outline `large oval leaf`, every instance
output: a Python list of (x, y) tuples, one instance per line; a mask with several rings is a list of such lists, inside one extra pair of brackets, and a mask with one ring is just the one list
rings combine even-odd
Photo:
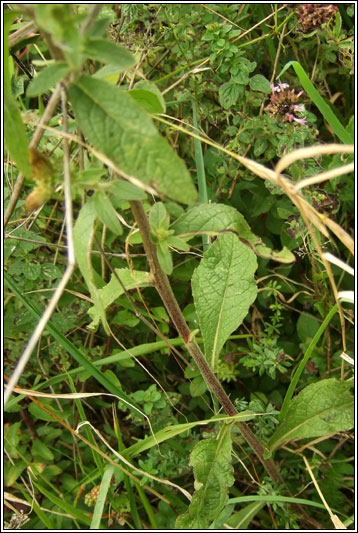
[(354, 403), (353, 396), (348, 392), (353, 383), (347, 382), (340, 382), (332, 378), (320, 381), (307, 386), (293, 399), (282, 422), (277, 428), (269, 443), (270, 450), (273, 451), (280, 446), (289, 441), (300, 438), (312, 438), (350, 429), (354, 426)]
[(183, 203), (189, 204), (195, 202), (197, 194), (189, 173), (184, 163), (173, 150), (165, 138), (160, 135), (154, 126), (152, 120), (139, 104), (124, 91), (104, 81), (86, 76), (82, 76), (76, 84), (72, 84), (69, 88), (69, 94), (80, 126), (84, 134), (95, 147), (113, 161), (117, 167), (132, 176), (171, 198)]
[(204, 232), (209, 235), (216, 234), (223, 231), (232, 230), (241, 238), (249, 242), (254, 248), (256, 253), (261, 257), (284, 263), (290, 263), (295, 261), (295, 256), (285, 247), (280, 251), (276, 251), (263, 244), (261, 239), (252, 232), (243, 215), (234, 208), (230, 206), (222, 204), (210, 203), (212, 204), (200, 204), (189, 209), (171, 226), (177, 234), (190, 233), (194, 234), (188, 238), (195, 237), (195, 232)]
[(236, 235), (230, 234), (219, 235), (217, 240), (205, 254), (199, 266), (194, 272), (192, 279), (192, 287), (195, 306), (204, 343), (206, 357), (212, 368), (215, 368), (221, 349), (229, 336), (242, 322), (248, 311), (249, 307), (256, 298), (257, 290), (254, 274), (257, 267), (257, 263), (255, 255), (250, 248), (240, 242)]

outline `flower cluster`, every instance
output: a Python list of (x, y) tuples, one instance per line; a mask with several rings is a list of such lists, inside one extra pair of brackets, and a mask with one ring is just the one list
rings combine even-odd
[(290, 90), (286, 90), (290, 87), (288, 83), (279, 83), (277, 87), (271, 84), (272, 93), (270, 98), (270, 102), (265, 109), (272, 117), (276, 117), (278, 121), (288, 122), (292, 123), (294, 121), (302, 125), (306, 125), (306, 120), (304, 116), (300, 116), (304, 113), (305, 109), (304, 105), (298, 103), (300, 97), (304, 91), (300, 91), (296, 94), (294, 89)]
[(319, 28), (322, 24), (328, 22), (335, 14), (338, 10), (338, 6), (330, 4), (302, 4), (298, 6), (297, 5), (296, 14), (301, 25), (301, 31), (304, 33), (308, 33), (314, 30)]
[(94, 506), (97, 500), (100, 488), (100, 484), (98, 484), (91, 489), (91, 491), (86, 494), (84, 498), (84, 501), (87, 506), (92, 507)]

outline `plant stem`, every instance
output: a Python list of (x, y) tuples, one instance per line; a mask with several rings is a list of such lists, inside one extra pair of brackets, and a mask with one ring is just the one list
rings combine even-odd
[[(157, 290), (179, 334), (182, 338), (188, 351), (199, 368), (206, 383), (216, 397), (223, 408), (227, 415), (232, 416), (239, 414), (224, 389), (212, 370), (196, 341), (190, 337), (190, 330), (181, 311), (173, 292), (167, 276), (162, 269), (157, 258), (156, 248), (150, 239), (150, 228), (148, 219), (141, 202), (135, 201), (130, 201), (131, 208), (139, 229), (142, 236), (144, 247), (153, 278), (153, 283)], [(264, 459), (264, 448), (250, 429), (245, 422), (237, 422), (238, 427), (246, 441), (253, 450), (264, 467), (272, 479), (280, 483), (283, 483), (281, 478), (272, 459)]]

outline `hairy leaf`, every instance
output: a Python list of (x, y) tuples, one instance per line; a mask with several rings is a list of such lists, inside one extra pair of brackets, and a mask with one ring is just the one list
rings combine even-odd
[(229, 425), (223, 426), (217, 439), (208, 439), (200, 441), (194, 448), (190, 456), (190, 465), (193, 467), (195, 480), (194, 486), (196, 491), (193, 496), (189, 509), (186, 513), (178, 517), (176, 524), (176, 529), (208, 529), (210, 525), (219, 515), (222, 510), (226, 505), (228, 500), (228, 488), (234, 483), (233, 470), (231, 463), (231, 455), (232, 445)]
[[(132, 271), (126, 268), (115, 269), (116, 274), (122, 282), (126, 290), (130, 290), (139, 287), (144, 287), (150, 285), (150, 273), (139, 271)], [(116, 276), (112, 274), (110, 282), (102, 288), (98, 290), (98, 296), (100, 297), (104, 310), (125, 292), (124, 291)], [(93, 320), (88, 327), (92, 329), (97, 326), (101, 317), (100, 309), (96, 306), (94, 306), (87, 311)]]
[(250, 248), (240, 242), (236, 235), (230, 234), (219, 235), (217, 240), (204, 255), (200, 264), (194, 272), (192, 279), (192, 287), (195, 306), (204, 343), (206, 357), (213, 369), (215, 369), (221, 349), (229, 336), (242, 322), (248, 311), (249, 307), (256, 298), (257, 290), (254, 274), (257, 267), (256, 257)]
[(105, 225), (116, 235), (120, 235), (124, 232), (121, 224), (116, 214), (116, 212), (111, 202), (107, 196), (103, 191), (97, 191), (94, 196), (93, 199), (97, 215), (101, 222)]
[(101, 300), (99, 293), (94, 281), (94, 274), (91, 262), (91, 253), (92, 243), (96, 213), (94, 202), (88, 201), (81, 209), (74, 227), (74, 240), (76, 260), (79, 268), (85, 280), (90, 293), (106, 331), (109, 335), (109, 330), (105, 315), (104, 307)]
[(273, 451), (277, 448), (285, 443), (294, 439), (311, 438), (351, 429), (354, 424), (354, 403), (353, 398), (349, 391), (352, 386), (351, 382), (341, 382), (332, 378), (320, 381), (307, 386), (293, 399), (282, 422), (277, 428), (269, 443), (270, 450)]
[(100, 38), (90, 38), (85, 41), (84, 48), (84, 54), (88, 57), (94, 60), (114, 65), (118, 68), (117, 73), (129, 69), (135, 62), (135, 58), (126, 48), (113, 42)]
[(230, 81), (225, 83), (220, 87), (219, 92), (219, 101), (224, 109), (228, 109), (234, 105), (237, 101), (239, 97), (244, 91), (244, 86), (238, 83)]
[[(259, 238), (251, 232), (250, 228), (244, 217), (235, 208), (222, 204), (212, 203), (210, 204), (200, 204), (189, 209), (172, 225), (172, 229), (174, 229), (177, 234), (181, 234), (191, 232), (218, 232), (231, 229), (236, 232), (238, 236), (252, 243), (260, 242)], [(191, 238), (195, 237), (194, 234)]]
[(214, 235), (223, 231), (232, 230), (241, 238), (249, 242), (254, 248), (257, 254), (261, 257), (284, 263), (290, 263), (296, 260), (294, 256), (285, 246), (281, 251), (276, 251), (263, 244), (260, 238), (253, 233), (245, 219), (236, 209), (228, 205), (211, 203), (212, 204), (194, 206), (181, 216), (172, 226), (177, 234), (194, 233), (189, 239), (195, 237), (195, 232), (204, 232), (210, 235)]
[(164, 98), (161, 93), (157, 86), (153, 83), (144, 80), (140, 80), (128, 94), (135, 100), (149, 113), (166, 113), (166, 106)]
[(31, 177), (32, 173), (28, 155), (28, 143), (23, 122), (18, 107), (11, 90), (9, 61), (10, 60), (8, 40), (8, 35), (12, 22), (16, 17), (16, 13), (9, 11), (4, 13), (4, 103), (4, 122), (5, 128), (4, 130), (6, 147), (19, 169), (26, 177)]
[(262, 75), (258, 74), (253, 76), (250, 80), (250, 88), (253, 90), (259, 91), (268, 94), (272, 93), (271, 92), (271, 88), (269, 80)]
[(77, 83), (70, 86), (69, 93), (79, 124), (83, 132), (94, 146), (113, 161), (119, 169), (166, 195), (180, 202), (189, 204), (195, 201), (197, 194), (189, 173), (184, 163), (172, 149), (166, 139), (159, 134), (148, 114), (124, 91), (102, 80), (82, 76)]
[(40, 95), (44, 93), (53, 87), (64, 78), (69, 71), (69, 67), (67, 63), (61, 62), (57, 62), (51, 65), (50, 65), (38, 73), (38, 75), (32, 80), (27, 89), (26, 93), (28, 97), (32, 97)]

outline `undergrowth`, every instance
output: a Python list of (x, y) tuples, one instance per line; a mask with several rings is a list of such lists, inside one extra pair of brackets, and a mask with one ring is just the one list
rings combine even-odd
[(4, 438), (6, 529), (286, 529), (353, 528), (353, 366), (354, 345), (352, 277), (354, 211), (353, 144), (354, 111), (353, 4), (9, 4), (5, 12), (5, 171), (5, 309), (4, 326), (6, 397)]

